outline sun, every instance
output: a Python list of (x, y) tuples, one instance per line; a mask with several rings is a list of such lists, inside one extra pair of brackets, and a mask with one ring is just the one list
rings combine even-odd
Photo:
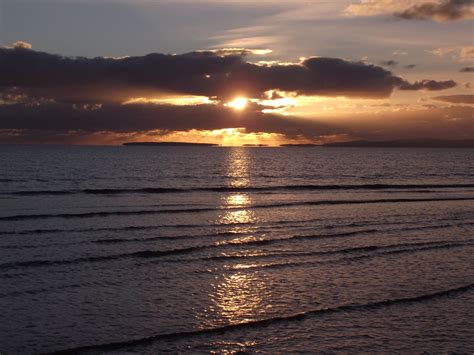
[(248, 99), (243, 97), (238, 97), (234, 99), (234, 100), (227, 103), (226, 106), (240, 111), (245, 109), (248, 103)]

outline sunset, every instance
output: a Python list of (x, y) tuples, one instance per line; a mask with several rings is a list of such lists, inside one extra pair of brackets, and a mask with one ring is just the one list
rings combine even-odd
[(0, 238), (3, 317), (0, 327), (0, 354), (75, 353), (145, 354), (174, 353), (236, 354), (241, 353), (474, 353), (474, 87), (474, 0), (0, 0)]
[[(170, 141), (177, 136), (186, 141), (208, 139), (210, 143), (225, 145), (224, 137), (208, 135), (213, 131), (239, 127), (243, 145), (251, 137), (258, 137), (257, 142), (272, 145), (283, 143), (320, 143), (357, 140), (383, 140), (425, 138), (450, 139), (474, 139), (472, 119), (474, 58), (472, 2), (463, 0), (450, 1), (381, 0), (351, 1), (229, 1), (225, 0), (177, 1), (154, 0), (134, 1), (11, 1), (2, 2), (3, 30), (3, 46), (0, 50), (0, 118), (1, 140), (6, 143), (26, 143), (118, 145), (127, 141)], [(108, 37), (93, 35), (94, 30)], [(228, 110), (241, 111), (237, 116)]]

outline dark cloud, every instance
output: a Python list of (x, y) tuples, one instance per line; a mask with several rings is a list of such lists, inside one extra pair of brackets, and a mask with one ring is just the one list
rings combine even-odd
[(258, 132), (279, 133), (290, 137), (302, 135), (309, 137), (315, 137), (321, 134), (328, 134), (332, 132), (328, 125), (320, 124), (303, 119), (262, 113), (260, 108), (255, 105), (241, 113), (221, 105), (206, 104), (202, 105), (182, 106), (147, 104), (129, 104), (125, 105), (107, 104), (100, 107), (92, 107), (88, 105), (72, 107), (66, 104), (57, 104), (53, 103), (39, 106), (34, 106), (22, 104), (10, 105), (0, 105), (0, 129), (19, 130), (53, 130), (59, 132), (78, 131), (91, 133), (105, 131), (121, 133), (137, 131), (165, 130), (169, 131), (210, 130), (229, 128), (245, 128), (249, 132)]
[(400, 90), (422, 90), (435, 91), (449, 89), (454, 87), (458, 84), (452, 80), (443, 81), (427, 80), (424, 80), (413, 83), (406, 82), (402, 83), (399, 87)]
[(36, 107), (26, 104), (0, 105), (0, 140), (4, 143), (80, 143), (96, 144), (111, 143), (117, 144), (146, 136), (151, 140), (159, 139), (161, 135), (178, 131), (201, 130), (215, 130), (225, 128), (243, 128), (248, 132), (261, 132), (281, 134), (290, 139), (319, 140), (326, 136), (344, 135), (350, 137), (371, 140), (429, 137), (444, 139), (474, 138), (472, 108), (467, 106), (436, 107), (432, 106), (421, 110), (399, 110), (391, 112), (390, 107), (379, 113), (352, 114), (335, 120), (328, 117), (320, 117), (313, 120), (262, 113), (256, 108), (242, 112), (235, 112), (221, 105), (177, 106), (145, 104), (118, 105), (114, 104), (103, 105), (100, 109), (89, 107), (74, 109), (69, 105), (52, 103)]
[(433, 100), (456, 104), (474, 104), (474, 95), (450, 95), (448, 96), (441, 96), (433, 97)]
[[(245, 111), (237, 111), (227, 107), (222, 103), (237, 96), (268, 99), (268, 91), (273, 90), (270, 99), (282, 99), (280, 91), (294, 92), (299, 95), (340, 96), (370, 98), (386, 98), (395, 90), (443, 90), (457, 85), (452, 81), (427, 80), (411, 83), (378, 66), (335, 58), (309, 58), (297, 64), (281, 65), (259, 65), (246, 60), (246, 54), (242, 50), (208, 51), (202, 51), (179, 55), (151, 54), (139, 57), (103, 58), (64, 57), (35, 51), (24, 45), (0, 49), (0, 141), (5, 142), (102, 142), (104, 131), (116, 142), (128, 139), (136, 134), (144, 135), (156, 132), (172, 132), (217, 130), (227, 128), (244, 128), (247, 133), (263, 132), (281, 134), (288, 138), (315, 140), (331, 135), (361, 135), (365, 128), (349, 129), (339, 125), (329, 124), (330, 120), (311, 120), (262, 112), (266, 107), (250, 101)], [(155, 98), (164, 95), (199, 95), (217, 99), (211, 104), (179, 106), (175, 105), (144, 103), (121, 104), (133, 97)]]
[(389, 60), (385, 61), (382, 61), (380, 64), (384, 66), (393, 67), (398, 65), (398, 62), (393, 60)]
[(473, 8), (474, 4), (474, 0), (445, 0), (439, 3), (433, 2), (428, 2), (415, 5), (405, 10), (395, 14), (398, 17), (406, 19), (419, 19), (421, 20), (432, 19), (443, 22), (452, 21), (463, 19), (469, 19), (473, 17), (474, 12)]
[(408, 64), (410, 65), (405, 65), (404, 68), (407, 69), (413, 69), (418, 65), (414, 64)]
[[(219, 55), (214, 51), (199, 51), (180, 55), (152, 54), (140, 57), (104, 58), (64, 57), (36, 51), (22, 47), (0, 48), (0, 88), (17, 88), (22, 90), (22, 94), (38, 98), (54, 99), (59, 102), (79, 103), (92, 102), (122, 102), (131, 97), (158, 96), (163, 93), (174, 93), (226, 98), (241, 95), (252, 97), (261, 97), (264, 92), (273, 89), (295, 92), (302, 95), (339, 96), (380, 98), (389, 96), (393, 90), (400, 87), (406, 90), (441, 90), (446, 88), (446, 82), (427, 80), (420, 83), (411, 84), (381, 67), (360, 62), (352, 62), (336, 58), (309, 58), (298, 64), (284, 65), (259, 65), (246, 61), (244, 56), (231, 54)], [(448, 87), (452, 87), (455, 83), (450, 80)]]
[(465, 73), (469, 73), (474, 72), (474, 67), (463, 67), (465, 68), (461, 68), (460, 71), (461, 72)]

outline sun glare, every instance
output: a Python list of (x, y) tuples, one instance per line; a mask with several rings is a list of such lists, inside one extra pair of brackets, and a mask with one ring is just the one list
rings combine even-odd
[(241, 110), (245, 109), (248, 103), (248, 99), (247, 98), (239, 97), (237, 98), (236, 98), (232, 101), (227, 103), (226, 106), (237, 110)]

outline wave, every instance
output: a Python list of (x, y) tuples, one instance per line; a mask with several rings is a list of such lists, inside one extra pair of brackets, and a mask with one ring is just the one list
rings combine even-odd
[(110, 244), (133, 243), (148, 242), (152, 241), (165, 240), (185, 240), (189, 239), (212, 238), (217, 238), (229, 236), (238, 236), (250, 234), (247, 232), (237, 232), (229, 231), (227, 232), (218, 232), (210, 234), (192, 235), (163, 236), (147, 238), (114, 238), (94, 240), (90, 243), (105, 244)]
[[(246, 226), (253, 226), (258, 223), (253, 222), (235, 222), (231, 223), (187, 224), (161, 225), (141, 226), (107, 227), (77, 228), (71, 229), (36, 229), (0, 231), (0, 235), (25, 235), (46, 234), (69, 233), (83, 233), (109, 231), (121, 231), (125, 232), (129, 231), (154, 230), (165, 228), (186, 228), (219, 227)], [(316, 219), (276, 221), (275, 220), (274, 225), (269, 225), (268, 227), (284, 229), (288, 226), (297, 227), (307, 223), (336, 221), (347, 220), (344, 218), (334, 218), (330, 219), (326, 218), (316, 218)], [(409, 224), (409, 222), (402, 221), (394, 222), (383, 222), (371, 220), (363, 220), (359, 222), (352, 222), (351, 224), (334, 226), (330, 225), (321, 226), (321, 228), (330, 229), (345, 227), (363, 227), (369, 225), (380, 225)], [(457, 219), (455, 218), (450, 218), (449, 221)], [(397, 215), (398, 218), (403, 215)]]
[(312, 239), (314, 238), (319, 239), (323, 239), (339, 237), (349, 237), (355, 235), (364, 234), (383, 233), (405, 232), (426, 230), (443, 229), (457, 227), (474, 225), (474, 222), (468, 222), (464, 223), (452, 224), (434, 225), (411, 227), (396, 228), (388, 229), (368, 229), (334, 234), (320, 235), (317, 234), (313, 235), (296, 235), (282, 240), (303, 239)]
[(26, 181), (21, 179), (15, 180), (17, 179), (0, 178), (0, 183), (18, 182), (24, 182)]
[(132, 231), (157, 230), (167, 228), (190, 228), (213, 227), (225, 226), (246, 225), (254, 225), (257, 223), (231, 223), (227, 225), (219, 224), (185, 224), (165, 225), (143, 226), (108, 227), (87, 228), (69, 229), (36, 229), (13, 231), (0, 231), (0, 235), (16, 235), (45, 234), (68, 233), (106, 232), (121, 231), (123, 232)]
[[(231, 223), (217, 223), (195, 224), (172, 224), (144, 226), (135, 226), (137, 225), (118, 227), (99, 227), (85, 228), (63, 229), (36, 229), (0, 231), (0, 235), (25, 235), (46, 234), (69, 233), (111, 232), (143, 231), (150, 230), (185, 228), (218, 228), (238, 226), (256, 226), (257, 222), (233, 222)], [(275, 221), (268, 225), (262, 225), (260, 226), (275, 229), (281, 229), (291, 227), (299, 227), (305, 224), (317, 222), (334, 223), (334, 225), (319, 225), (317, 229), (331, 229), (347, 227), (365, 227), (369, 225), (373, 226), (382, 225), (403, 225), (412, 224), (414, 221), (384, 221), (369, 219), (342, 225), (335, 222), (342, 221), (346, 222), (347, 218), (334, 217), (330, 219), (326, 218), (317, 218), (298, 220), (289, 220)], [(427, 220), (432, 221), (435, 217), (438, 222), (445, 221), (454, 221), (461, 220), (457, 217), (451, 217), (448, 219), (439, 219), (438, 214), (425, 214), (426, 217), (431, 217)], [(385, 216), (388, 217), (407, 217), (412, 215), (397, 214)], [(462, 223), (456, 225), (472, 225), (472, 223)], [(450, 224), (445, 224), (446, 227), (457, 226)], [(415, 223), (419, 224), (422, 220), (418, 219)]]
[(336, 185), (284, 185), (272, 186), (250, 187), (229, 187), (225, 186), (211, 187), (181, 188), (174, 188), (154, 187), (133, 189), (125, 188), (84, 189), (60, 190), (31, 190), (4, 192), (3, 194), (26, 196), (47, 195), (60, 195), (75, 194), (98, 195), (138, 194), (161, 194), (176, 193), (199, 192), (260, 192), (283, 191), (310, 191), (355, 190), (410, 190), (415, 189), (419, 190), (434, 189), (474, 188), (474, 184), (354, 184), (338, 184)]
[[(221, 243), (207, 244), (183, 248), (179, 248), (167, 250), (147, 250), (129, 253), (80, 258), (61, 260), (34, 260), (30, 261), (6, 263), (0, 264), (0, 269), (22, 268), (27, 267), (50, 266), (109, 261), (127, 258), (158, 258), (166, 256), (189, 254), (198, 251), (226, 247), (259, 246), (285, 242), (296, 240), (305, 239), (343, 238), (366, 234), (378, 233), (383, 231), (376, 229), (365, 229), (363, 230), (337, 233), (314, 235), (296, 235), (285, 238), (246, 240), (241, 242), (230, 241)], [(368, 251), (374, 251), (384, 248), (379, 246), (370, 246), (368, 247), (362, 247), (320, 252), (313, 252), (312, 255), (329, 255), (353, 252)], [(125, 240), (116, 239), (112, 239), (107, 242), (114, 243), (123, 243)], [(108, 240), (98, 240), (103, 243)], [(398, 231), (397, 229), (390, 232)]]
[[(211, 238), (216, 238), (228, 236), (255, 235), (257, 233), (241, 232), (222, 232), (218, 233), (201, 235), (186, 235), (170, 236), (146, 238), (118, 238), (94, 240), (92, 243), (107, 244), (115, 244), (135, 242), (146, 242), (160, 240), (177, 240), (188, 239)], [(323, 235), (296, 235), (286, 238), (264, 239), (252, 240), (241, 242), (230, 242), (218, 244), (224, 246), (233, 246), (256, 245), (265, 245), (287, 241), (294, 239), (330, 238), (351, 236), (355, 235), (379, 232), (381, 230), (371, 229), (366, 230), (346, 232)], [(210, 245), (210, 247), (214, 247), (214, 245)], [(260, 232), (261, 235), (264, 232)]]
[[(264, 235), (271, 232), (271, 225), (251, 232), (225, 231), (206, 234), (163, 235), (161, 236), (145, 238), (108, 238), (92, 240), (83, 240), (64, 243), (52, 243), (33, 245), (10, 245), (0, 246), (0, 249), (35, 249), (56, 246), (67, 246), (92, 243), (108, 245), (130, 243), (146, 243), (154, 241), (169, 240), (198, 240), (202, 238), (216, 239), (223, 237), (250, 236)], [(288, 238), (280, 238), (274, 240), (277, 242), (295, 239), (309, 239), (316, 238), (321, 239), (356, 236), (356, 235), (380, 232), (390, 233), (442, 229), (474, 225), (474, 222), (466, 222), (464, 223), (416, 226), (418, 227), (409, 227), (386, 229), (374, 229), (323, 235), (319, 234), (313, 235), (295, 235)], [(118, 231), (151, 229), (152, 230), (160, 229), (162, 227), (154, 226), (134, 227), (130, 226), (121, 228), (98, 228), (67, 230), (56, 229), (46, 230), (39, 230), (38, 234), (46, 233), (96, 231)], [(8, 232), (0, 232), (0, 235), (5, 234), (9, 235), (22, 234), (31, 234), (35, 230), (26, 230), (28, 231)], [(359, 227), (363, 227), (364, 224), (352, 224), (338, 226), (338, 228)], [(365, 225), (398, 225), (403, 223), (382, 223), (366, 223)], [(311, 229), (332, 230), (336, 227), (322, 226), (318, 228), (311, 227)], [(198, 227), (203, 225), (197, 225)]]
[[(264, 235), (269, 230), (258, 230), (260, 231), (248, 232), (226, 231), (207, 234), (196, 235), (192, 234), (184, 235), (162, 236), (147, 238), (110, 238), (63, 243), (52, 243), (36, 245), (24, 245), (0, 246), (0, 249), (31, 249), (55, 246), (65, 246), (94, 243), (99, 244), (105, 244), (144, 243), (162, 240), (194, 240), (202, 238), (210, 238), (214, 239), (224, 237), (249, 236)], [(249, 241), (234, 243), (235, 242), (221, 243), (222, 246), (239, 246), (247, 244), (254, 245), (265, 245), (299, 239), (328, 239), (349, 237), (366, 234), (381, 233), (407, 232), (416, 231), (442, 229), (457, 227), (470, 226), (474, 225), (474, 222), (466, 222), (464, 223), (416, 226), (418, 227), (409, 227), (386, 229), (367, 229), (345, 232), (326, 234), (300, 235), (294, 235), (290, 237)], [(142, 229), (142, 227), (124, 227), (126, 228), (117, 228), (117, 230), (129, 230)], [(110, 230), (116, 230), (113, 228), (86, 229), (87, 230), (95, 231)], [(340, 226), (340, 228), (353, 227), (353, 223), (345, 226)], [(63, 232), (80, 231), (82, 230), (58, 230)], [(143, 227), (147, 229), (156, 229), (160, 227)], [(56, 230), (40, 230), (43, 232), (58, 231)], [(322, 227), (323, 231), (329, 228)], [(362, 227), (362, 225), (357, 225), (357, 227)]]
[[(288, 238), (268, 239), (247, 240), (242, 242), (231, 242), (222, 243), (208, 244), (190, 247), (173, 249), (161, 251), (159, 250), (146, 250), (137, 252), (89, 257), (61, 260), (34, 260), (30, 261), (6, 263), (0, 264), (0, 269), (22, 268), (27, 267), (50, 266), (85, 263), (101, 262), (127, 258), (157, 258), (165, 256), (186, 254), (201, 250), (218, 248), (223, 247), (235, 247), (261, 245), (267, 245), (301, 238), (305, 238), (308, 236), (293, 236)], [(337, 237), (350, 236), (363, 233), (372, 233), (378, 230), (362, 230), (364, 231), (349, 232), (327, 235), (321, 235), (320, 238), (329, 237)], [(124, 241), (111, 240), (111, 243), (119, 243)], [(310, 237), (314, 238), (315, 236)]]
[[(229, 247), (259, 245), (266, 245), (286, 241), (299, 236), (294, 236), (289, 238), (273, 239), (263, 239), (240, 242), (232, 242), (216, 244), (209, 244), (190, 247), (173, 249), (164, 251), (152, 250), (146, 250), (137, 252), (109, 255), (61, 260), (38, 260), (6, 263), (0, 264), (0, 269), (21, 268), (26, 267), (49, 266), (97, 262), (108, 261), (126, 258), (156, 258), (165, 256), (186, 254), (197, 251), (222, 247)], [(332, 234), (333, 237), (340, 236), (354, 235), (357, 233), (367, 233), (366, 229), (365, 231), (344, 233), (336, 234)]]
[[(167, 228), (205, 228), (243, 226), (254, 226), (258, 224), (254, 222), (235, 222), (231, 223), (189, 224), (160, 225), (144, 226), (105, 227), (66, 229), (35, 229), (11, 231), (0, 231), (0, 235), (25, 235), (46, 234), (69, 233), (110, 232), (118, 231), (119, 232), (136, 231), (157, 230)], [(269, 228), (285, 228), (289, 225), (292, 227), (297, 227), (305, 223), (322, 222), (320, 221), (328, 222), (328, 218), (316, 218), (318, 219), (298, 220), (275, 221), (276, 224), (265, 226)], [(337, 227), (330, 225), (320, 227), (324, 229), (331, 229), (345, 227), (363, 227), (369, 224), (374, 225), (381, 225), (379, 221), (368, 220), (346, 225), (338, 225)], [(385, 222), (384, 225), (401, 224), (407, 224), (407, 222)], [(344, 218), (333, 218), (334, 221), (345, 220)]]
[(161, 250), (145, 250), (136, 252), (119, 254), (98, 256), (59, 260), (35, 260), (19, 262), (12, 262), (0, 264), (0, 269), (6, 269), (30, 267), (63, 265), (109, 261), (130, 258), (157, 258), (165, 256), (186, 254), (206, 249), (218, 248), (224, 246), (236, 246), (260, 244), (265, 244), (273, 241), (271, 240), (256, 240), (254, 241), (248, 241), (241, 243), (234, 243), (212, 244), (203, 245), (181, 248), (159, 251)]
[[(233, 271), (238, 270), (239, 272), (248, 271), (254, 272), (257, 269), (269, 269), (293, 267), (299, 267), (305, 265), (313, 265), (338, 264), (390, 255), (409, 253), (421, 252), (439, 249), (447, 249), (456, 248), (473, 245), (474, 239), (462, 242), (444, 241), (435, 242), (413, 243), (396, 244), (387, 246), (371, 246), (345, 249), (327, 252), (325, 254), (336, 254), (338, 253), (347, 254), (355, 252), (368, 252), (380, 250), (386, 250), (375, 254), (367, 254), (349, 257), (346, 256), (341, 258), (328, 260), (278, 263), (266, 264), (246, 267), (232, 268), (227, 268), (226, 271)], [(275, 253), (268, 255), (222, 256), (194, 259), (168, 259), (167, 262), (178, 262), (201, 261), (227, 259), (257, 258), (290, 256), (309, 256), (318, 254), (324, 254), (325, 252), (305, 252), (301, 253)], [(60, 287), (50, 289), (46, 288), (21, 291), (16, 291), (4, 294), (0, 294), (0, 298), (4, 297), (39, 294), (50, 291), (75, 287), (84, 287), (97, 285), (94, 283), (65, 285)], [(387, 250), (396, 247), (410, 247), (409, 249), (393, 250)], [(413, 248), (413, 246), (419, 246), (422, 248)], [(107, 283), (110, 285), (116, 285), (116, 283)], [(206, 272), (211, 271), (207, 269)]]
[[(387, 250), (398, 246), (394, 245), (386, 248), (377, 246), (372, 246), (356, 248), (349, 248), (345, 250), (330, 252), (326, 253), (329, 255), (334, 254), (348, 254), (356, 252), (374, 252), (376, 253), (352, 256), (346, 256), (336, 259), (312, 261), (299, 261), (279, 263), (271, 263), (265, 264), (234, 267), (227, 268), (227, 270), (246, 270), (254, 272), (255, 270), (274, 269), (293, 267), (300, 267), (306, 265), (313, 265), (338, 264), (393, 255), (406, 254), (430, 251), (442, 249), (451, 249), (460, 248), (468, 246), (474, 246), (474, 240), (469, 240), (462, 242), (442, 242), (424, 243), (426, 244), (421, 243), (415, 248), (411, 247), (407, 249)], [(297, 255), (307, 256), (316, 255), (321, 255), (320, 252), (305, 252)], [(417, 246), (418, 243), (412, 243), (412, 246)], [(220, 257), (210, 257), (213, 258), (217, 259)], [(254, 258), (258, 258), (260, 256), (254, 256)], [(403, 246), (401, 243), (398, 247)], [(231, 256), (227, 258), (233, 258)]]
[[(270, 244), (274, 242), (290, 241), (294, 239), (328, 239), (340, 237), (348, 237), (363, 234), (369, 234), (381, 232), (386, 232), (391, 233), (395, 232), (416, 231), (436, 229), (443, 229), (470, 225), (474, 225), (474, 223), (468, 222), (467, 223), (451, 224), (435, 225), (389, 229), (366, 229), (354, 231), (327, 234), (303, 235), (295, 235), (290, 237), (250, 241), (243, 243), (228, 243), (231, 245), (254, 244)], [(217, 238), (229, 236), (254, 235), (259, 234), (265, 234), (264, 230), (253, 232), (238, 232), (232, 231), (218, 232), (210, 234), (196, 235), (187, 235), (165, 236), (146, 238), (116, 238), (93, 240), (92, 243), (106, 244), (137, 243), (161, 240), (179, 240), (188, 239), (211, 238)], [(352, 226), (340, 226), (343, 228)], [(357, 227), (362, 227), (361, 225)]]
[(191, 337), (214, 335), (220, 335), (239, 330), (255, 329), (262, 328), (283, 323), (306, 320), (315, 317), (321, 317), (333, 314), (353, 312), (364, 312), (405, 305), (409, 305), (437, 300), (442, 298), (458, 296), (470, 292), (474, 290), (474, 283), (458, 287), (420, 295), (411, 297), (391, 299), (368, 303), (342, 305), (337, 307), (322, 308), (294, 314), (284, 316), (227, 325), (219, 327), (179, 332), (160, 334), (155, 335), (138, 339), (72, 348), (53, 352), (53, 354), (76, 354), (80, 352), (95, 351), (109, 351), (118, 350), (128, 347), (150, 345), (157, 341), (176, 340)]
[(153, 258), (171, 255), (187, 254), (195, 251), (212, 247), (216, 247), (219, 245), (205, 245), (203, 246), (199, 246), (159, 251), (148, 250), (129, 253), (88, 257), (60, 260), (35, 260), (20, 262), (13, 262), (0, 264), (0, 269), (10, 269), (30, 267), (52, 266), (74, 264), (99, 262), (130, 258)]
[(279, 208), (285, 207), (308, 206), (340, 205), (390, 203), (404, 203), (427, 202), (462, 201), (469, 201), (474, 200), (474, 197), (448, 197), (446, 198), (437, 198), (409, 199), (405, 198), (391, 199), (352, 200), (334, 200), (306, 201), (282, 203), (272, 204), (254, 205), (243, 207), (213, 208), (170, 209), (152, 210), (124, 211), (105, 211), (78, 213), (39, 214), (25, 215), (16, 215), (0, 217), (0, 221), (16, 221), (40, 219), (60, 218), (64, 219), (79, 218), (86, 218), (116, 216), (137, 215), (170, 214), (177, 213), (195, 213), (219, 211), (256, 209)]
[(175, 210), (177, 209), (150, 210), (128, 211), (101, 211), (95, 212), (73, 213), (44, 214), (20, 215), (16, 215), (10, 216), (0, 217), (0, 221), (14, 221), (42, 219), (59, 218), (63, 219), (80, 218), (106, 217), (111, 216), (141, 215), (161, 214), (176, 213), (191, 213), (200, 212), (215, 211), (215, 208), (193, 208), (191, 209), (183, 209)]

